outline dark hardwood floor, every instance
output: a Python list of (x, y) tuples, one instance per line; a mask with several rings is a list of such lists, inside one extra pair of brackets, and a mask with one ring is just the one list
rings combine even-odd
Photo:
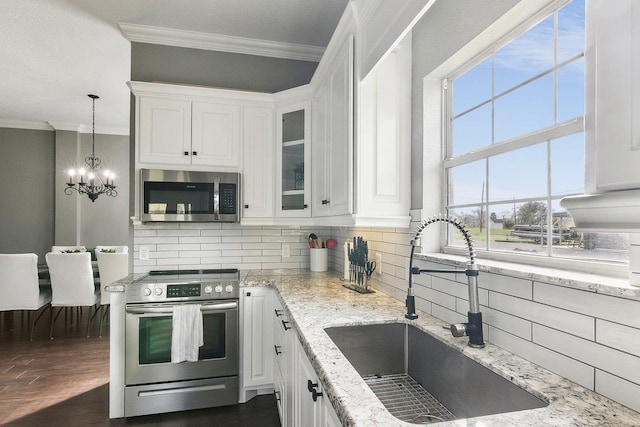
[(264, 427), (279, 426), (279, 419), (274, 395), (259, 396), (244, 404), (224, 407), (122, 419), (109, 420), (108, 413), (109, 363), (109, 339), (108, 326), (103, 329), (103, 338), (98, 338), (98, 322), (94, 321), (91, 327), (91, 338), (86, 338), (87, 314), (78, 321), (59, 316), (54, 329), (54, 340), (49, 340), (49, 312), (45, 313), (36, 326), (33, 341), (29, 341), (27, 315), (22, 324), (20, 313), (4, 313), (4, 318), (0, 324), (0, 425), (15, 426), (191, 426), (227, 426), (231, 427), (250, 426)]

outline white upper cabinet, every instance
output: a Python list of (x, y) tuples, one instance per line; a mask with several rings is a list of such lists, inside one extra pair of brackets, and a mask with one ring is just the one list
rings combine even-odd
[(358, 113), (358, 137), (356, 145), (356, 170), (358, 171), (356, 181), (357, 197), (355, 223), (364, 226), (382, 226), (409, 227), (410, 191), (411, 109), (411, 37), (406, 37), (400, 45), (372, 70), (361, 83)]
[[(587, 13), (587, 50), (585, 54), (587, 62), (586, 118), (587, 166), (587, 192), (599, 192), (640, 188), (640, 85), (638, 78), (640, 73), (640, 4), (635, 0), (618, 0), (613, 8), (605, 2), (595, 1), (589, 2), (589, 13)], [(590, 111), (590, 105), (595, 105), (595, 109)]]
[(310, 205), (311, 191), (311, 111), (310, 101), (307, 100), (291, 104), (278, 108), (277, 121), (276, 178), (276, 211), (278, 217), (311, 217)]
[(192, 102), (192, 126), (191, 165), (213, 165), (225, 167), (236, 168), (240, 165), (240, 153), (241, 149), (240, 136), (240, 106), (209, 102)]
[(187, 100), (181, 100), (152, 97), (142, 97), (138, 100), (138, 116), (136, 122), (137, 136), (137, 144), (139, 148), (139, 154), (141, 161), (150, 163), (165, 164), (187, 165), (191, 164), (191, 102)]
[(274, 154), (275, 150), (274, 144), (275, 140), (274, 129), (274, 107), (245, 107), (243, 114), (243, 170), (242, 174), (243, 194), (243, 221), (248, 218), (274, 218), (274, 194), (275, 160)]
[(335, 54), (328, 71), (323, 79), (317, 82), (314, 92), (312, 109), (313, 113), (313, 180), (312, 208), (314, 217), (334, 217), (351, 214), (353, 210), (353, 48), (354, 38), (350, 33)]
[(136, 98), (136, 163), (148, 167), (170, 168), (177, 167), (188, 170), (214, 170), (234, 172), (240, 172), (242, 164), (243, 136), (243, 107), (273, 107), (273, 95), (229, 90), (178, 85), (141, 82), (129, 82), (129, 86)]

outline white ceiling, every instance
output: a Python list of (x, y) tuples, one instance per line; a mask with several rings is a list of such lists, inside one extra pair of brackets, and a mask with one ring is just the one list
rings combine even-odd
[(101, 97), (96, 102), (96, 132), (127, 134), (129, 127), (129, 90), (125, 83), (130, 79), (130, 43), (117, 24), (122, 23), (267, 41), (284, 49), (293, 44), (309, 47), (326, 47), (348, 0), (56, 0), (0, 0), (0, 126), (40, 129), (64, 129), (91, 132), (91, 100), (86, 94), (93, 93)]

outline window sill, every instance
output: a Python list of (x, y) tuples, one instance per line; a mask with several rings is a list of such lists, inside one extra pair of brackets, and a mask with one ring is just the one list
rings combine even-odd
[[(568, 271), (566, 270), (493, 260), (481, 259), (476, 259), (476, 264), (481, 272), (500, 274), (523, 279), (531, 280), (607, 295), (632, 299), (640, 300), (640, 288), (630, 284), (628, 278), (621, 278), (602, 275)], [(438, 253), (427, 253), (423, 254), (416, 254), (415, 258), (427, 261), (447, 264), (453, 267), (464, 269), (467, 258), (461, 255)]]

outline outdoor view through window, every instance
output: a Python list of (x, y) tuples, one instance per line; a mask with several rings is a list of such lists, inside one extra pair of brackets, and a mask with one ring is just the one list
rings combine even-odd
[[(505, 251), (547, 256), (627, 262), (628, 234), (586, 233), (576, 231), (570, 214), (559, 205), (562, 197), (584, 193), (585, 159), (584, 131), (585, 77), (585, 13), (584, 0), (574, 0), (493, 49), (448, 79), (445, 91), (447, 122), (447, 150), (444, 163), (447, 179), (447, 213), (463, 219), (473, 233), (477, 248), (493, 251)], [(451, 231), (448, 243), (453, 246), (463, 245), (462, 237)]]

